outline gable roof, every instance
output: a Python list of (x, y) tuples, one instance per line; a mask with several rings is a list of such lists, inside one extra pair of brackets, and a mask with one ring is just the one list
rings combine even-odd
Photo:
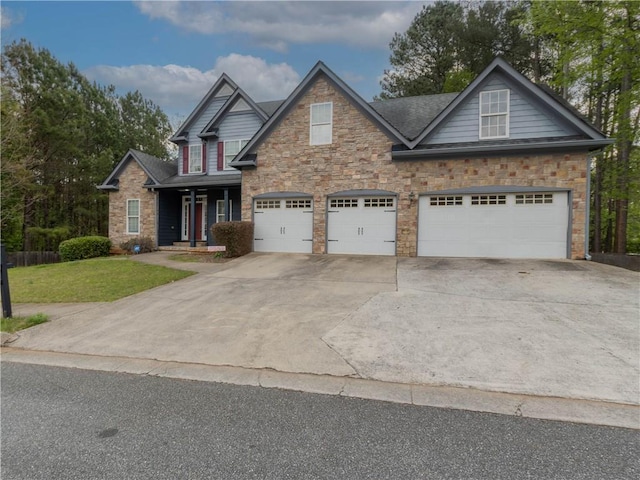
[(173, 142), (183, 140), (182, 132), (196, 116), (200, 114), (205, 109), (209, 102), (219, 91), (224, 85), (229, 85), (234, 90), (238, 89), (237, 85), (230, 77), (223, 73), (214, 84), (208, 92), (202, 99), (191, 113), (169, 140)]
[(96, 188), (103, 190), (118, 190), (118, 178), (124, 169), (131, 160), (136, 161), (147, 175), (149, 180), (144, 186), (152, 186), (159, 185), (169, 178), (177, 174), (177, 167), (176, 163), (170, 161), (166, 161), (140, 151), (131, 148), (124, 156), (104, 182)]
[(267, 114), (240, 88), (238, 86), (231, 96), (207, 124), (198, 135), (199, 137), (203, 138), (215, 135), (218, 133), (211, 131), (223, 118), (240, 99), (244, 100), (254, 111), (261, 119), (264, 123), (269, 118)]
[(262, 127), (230, 164), (235, 167), (256, 166), (255, 156), (246, 154), (253, 153), (266, 137), (280, 122), (289, 111), (307, 91), (318, 77), (325, 76), (333, 86), (352, 102), (360, 111), (384, 132), (399, 143), (407, 145), (407, 140), (400, 131), (383, 117), (323, 63), (319, 61), (310, 71), (284, 102)]
[(409, 148), (413, 149), (418, 145), (432, 132), (452, 115), (455, 109), (469, 98), (480, 84), (492, 73), (498, 71), (549, 108), (561, 118), (565, 120), (589, 139), (594, 140), (605, 139), (604, 135), (589, 123), (584, 121), (583, 117), (577, 116), (573, 110), (568, 108), (562, 103), (518, 72), (501, 57), (496, 57), (456, 98), (433, 119), (416, 138), (410, 142)]

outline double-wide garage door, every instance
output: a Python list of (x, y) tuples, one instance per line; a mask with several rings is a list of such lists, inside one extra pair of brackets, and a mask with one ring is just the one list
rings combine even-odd
[(312, 253), (313, 235), (313, 200), (309, 198), (267, 198), (254, 200), (254, 250), (258, 252), (275, 252)]
[(421, 195), (419, 203), (418, 256), (508, 258), (566, 258), (569, 218), (568, 192), (555, 192), (446, 195)]

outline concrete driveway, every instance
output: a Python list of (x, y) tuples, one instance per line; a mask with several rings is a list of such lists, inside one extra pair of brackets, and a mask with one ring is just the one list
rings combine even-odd
[[(182, 362), (272, 369), (280, 371), (356, 377), (403, 383), (473, 387), (486, 390), (639, 404), (640, 372), (639, 274), (617, 268), (583, 261), (521, 261), (270, 254), (253, 254), (224, 264), (197, 265), (198, 275), (111, 303), (83, 307), (83, 311), (68, 312), (53, 321), (25, 331), (11, 346), (29, 349)], [(139, 260), (167, 264), (165, 253), (142, 255)], [(174, 263), (187, 269), (193, 265)]]

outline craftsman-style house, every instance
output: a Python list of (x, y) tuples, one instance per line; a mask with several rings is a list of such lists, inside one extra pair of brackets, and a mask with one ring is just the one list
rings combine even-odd
[(275, 252), (372, 254), (380, 255), (529, 258), (580, 258), (587, 254), (589, 165), (591, 155), (612, 142), (548, 89), (534, 84), (498, 57), (462, 93), (409, 97), (368, 103), (320, 61), (285, 101), (256, 103), (225, 74), (219, 79), (170, 140), (179, 146), (178, 162), (167, 162), (131, 149), (99, 188), (109, 191), (111, 240), (116, 244), (135, 236), (150, 236), (161, 247), (185, 240), (192, 247), (200, 242), (213, 243), (207, 230), (216, 222), (241, 219), (255, 222), (254, 251)]

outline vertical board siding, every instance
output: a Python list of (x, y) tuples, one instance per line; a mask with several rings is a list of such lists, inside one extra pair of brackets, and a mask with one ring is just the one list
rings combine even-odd
[(181, 193), (168, 191), (159, 191), (159, 207), (158, 230), (158, 246), (170, 246), (175, 242), (180, 240), (181, 218)]
[(451, 118), (434, 132), (430, 136), (425, 143), (430, 144), (471, 142), (479, 141), (479, 92), (487, 90), (510, 89), (510, 97), (509, 139), (518, 139), (567, 136), (576, 134), (574, 130), (557, 120), (538, 102), (516, 90), (515, 86), (502, 75), (494, 73), (471, 95), (463, 105), (459, 106)]

